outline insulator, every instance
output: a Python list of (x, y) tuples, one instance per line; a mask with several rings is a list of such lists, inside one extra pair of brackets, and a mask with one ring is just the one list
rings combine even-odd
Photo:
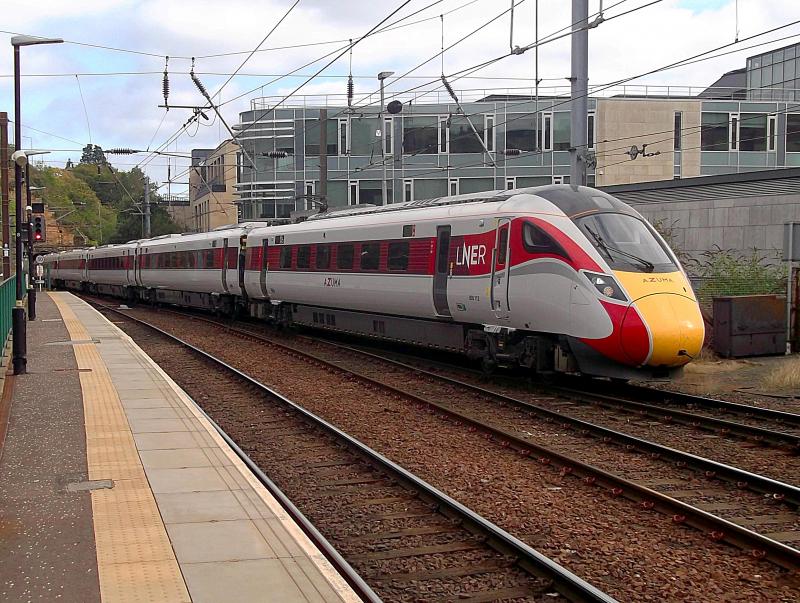
[(165, 68), (163, 73), (162, 92), (163, 90), (164, 103), (168, 111), (168, 102), (170, 83), (169, 85), (168, 68), (168, 62), (169, 58), (167, 55), (165, 63)]
[(522, 151), (520, 149), (516, 149), (512, 148), (513, 149), (505, 149), (503, 152), (504, 155), (509, 156), (517, 156), (521, 155)]
[(444, 75), (443, 76), (442, 74), (441, 79), (447, 91), (453, 99), (457, 102), (458, 102), (458, 100), (456, 94)]
[(202, 82), (196, 77), (194, 73), (191, 73), (191, 78), (203, 96), (207, 98), (209, 97), (209, 95)]
[(113, 149), (108, 149), (104, 151), (106, 154), (117, 155), (128, 155), (137, 153), (138, 151), (134, 150), (130, 148), (111, 148)]
[(348, 107), (352, 106), (352, 102), (354, 94), (354, 84), (352, 75), (348, 75), (347, 89)]
[(289, 154), (285, 151), (271, 151), (265, 154), (267, 155), (267, 156), (274, 159), (277, 158), (284, 158), (289, 156)]

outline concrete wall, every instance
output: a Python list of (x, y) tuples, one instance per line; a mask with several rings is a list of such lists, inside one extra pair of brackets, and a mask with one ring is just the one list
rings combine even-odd
[(225, 157), (223, 164), (216, 168), (209, 168), (208, 174), (206, 178), (209, 184), (225, 184), (225, 190), (212, 192), (208, 190), (198, 172), (199, 168), (191, 168), (189, 175), (189, 191), (190, 203), (187, 216), (188, 226), (187, 230), (194, 232), (211, 230), (219, 226), (236, 223), (238, 218), (234, 192), (237, 174), (236, 165), (236, 154), (239, 146), (233, 144), (231, 140), (226, 140), (206, 156), (202, 163), (209, 167), (221, 157)]
[[(700, 100), (680, 100), (626, 99), (597, 99), (597, 157), (596, 178), (597, 186), (601, 186), (673, 179), (675, 162), (674, 139), (675, 112), (682, 112), (682, 151), (680, 157), (682, 179), (700, 175), (700, 135), (699, 131), (702, 104)], [(641, 149), (643, 144), (647, 144), (647, 153), (660, 151), (660, 155), (649, 157), (640, 157), (632, 162), (624, 153), (634, 145)]]
[(659, 224), (672, 230), (674, 245), (693, 257), (701, 258), (703, 252), (718, 246), (723, 249), (735, 250), (749, 255), (755, 249), (764, 256), (779, 259), (782, 251), (784, 222), (800, 220), (800, 193), (796, 194), (731, 198), (708, 200), (635, 204), (631, 205), (653, 224)]

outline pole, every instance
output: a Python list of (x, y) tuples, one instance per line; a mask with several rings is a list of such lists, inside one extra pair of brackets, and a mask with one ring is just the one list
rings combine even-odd
[(793, 299), (792, 298), (792, 284), (793, 260), (795, 252), (794, 245), (794, 232), (795, 222), (788, 222), (788, 242), (786, 252), (788, 256), (788, 272), (786, 298), (786, 342), (785, 353), (788, 355), (792, 353), (791, 320)]
[(35, 277), (33, 273), (34, 267), (34, 248), (31, 207), (32, 208), (30, 184), (30, 162), (25, 165), (26, 208), (26, 226), (28, 230), (28, 282), (27, 286), (28, 310), (28, 320), (32, 321), (36, 319), (36, 304)]
[(319, 118), (320, 126), (320, 132), (319, 137), (320, 145), (319, 158), (320, 156), (319, 175), (319, 190), (318, 195), (320, 202), (324, 205), (327, 201), (328, 170), (327, 159), (327, 109), (320, 109), (320, 114)]
[(571, 37), (571, 112), (570, 184), (574, 187), (587, 185), (587, 178), (585, 156), (585, 150), (588, 138), (587, 126), (588, 108), (588, 0), (572, 0), (572, 11), (573, 33)]
[(144, 238), (151, 238), (151, 225), (150, 202), (150, 183), (149, 178), (145, 175), (144, 182)]
[(0, 217), (2, 221), (2, 278), (5, 279), (9, 277), (11, 273), (10, 262), (10, 237), (9, 194), (9, 181), (8, 164), (9, 160), (8, 147), (8, 116), (6, 112), (0, 112), (0, 198), (2, 205), (2, 213)]
[(387, 190), (386, 167), (386, 145), (384, 135), (384, 122), (383, 118), (384, 100), (384, 78), (380, 78), (380, 101), (379, 122), (381, 142), (382, 174), (382, 205), (387, 205)]
[[(13, 371), (15, 375), (27, 373), (27, 341), (25, 311), (23, 303), (24, 294), (23, 269), (23, 246), (22, 235), (23, 221), (22, 196), (22, 167), (15, 162), (15, 240), (16, 304), (12, 311), (12, 335), (13, 339), (12, 354)], [(21, 138), (21, 101), (20, 78), (20, 47), (14, 44), (14, 92), (15, 114), (15, 147), (19, 151)]]

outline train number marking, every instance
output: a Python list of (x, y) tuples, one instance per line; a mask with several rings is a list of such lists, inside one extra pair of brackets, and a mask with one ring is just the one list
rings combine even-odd
[(327, 287), (341, 287), (341, 279), (338, 277), (326, 277), (324, 280), (324, 286)]
[(466, 243), (460, 248), (456, 248), (456, 265), (469, 267), (481, 264), (485, 264), (486, 246), (481, 244), (468, 246)]

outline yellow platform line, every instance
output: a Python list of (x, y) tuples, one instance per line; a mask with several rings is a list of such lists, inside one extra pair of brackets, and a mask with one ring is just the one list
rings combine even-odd
[[(191, 600), (155, 500), (141, 463), (130, 427), (107, 368), (93, 342), (73, 344), (78, 369), (91, 369), (79, 374), (84, 406), (89, 480), (113, 479), (114, 488), (93, 490), (91, 495), (101, 597), (104, 602), (187, 602)], [(48, 293), (56, 305), (72, 340), (90, 340), (90, 335), (65, 300), (69, 294)]]

